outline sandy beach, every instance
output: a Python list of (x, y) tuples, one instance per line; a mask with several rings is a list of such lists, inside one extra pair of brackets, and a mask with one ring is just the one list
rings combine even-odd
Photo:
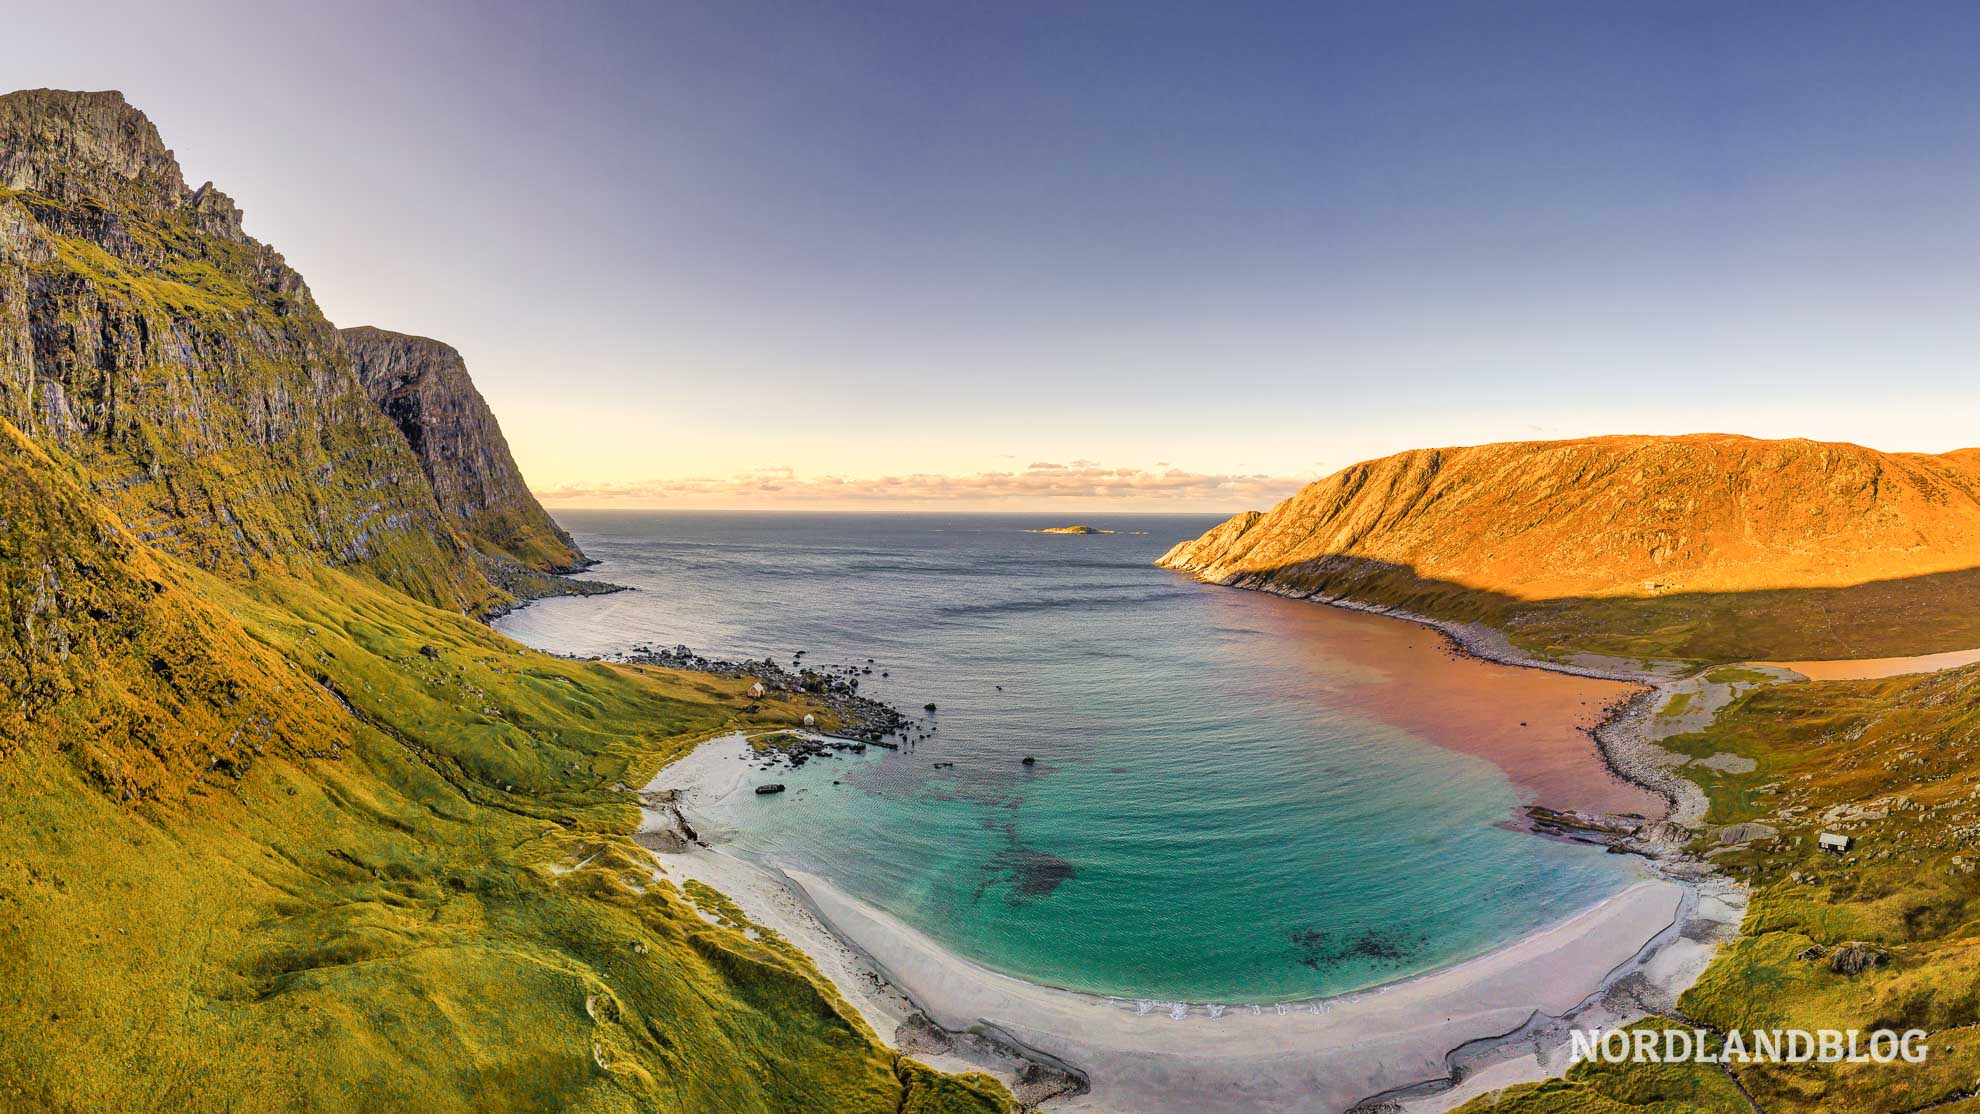
[[(1504, 1084), (1559, 1071), (1568, 1027), (1612, 1026), (1671, 999), (1701, 971), (1717, 935), (1736, 923), (1744, 899), (1736, 892), (1658, 878), (1647, 862), (1641, 879), (1608, 899), (1480, 957), (1396, 983), (1323, 1001), (1279, 1006), (1124, 1001), (1030, 984), (953, 955), (927, 936), (814, 876), (761, 866), (721, 850), (727, 836), (704, 811), (728, 794), (747, 791), (746, 741), (733, 735), (711, 741), (659, 773), (645, 791), (650, 802), (674, 790), (674, 804), (706, 845), (656, 857), (667, 876), (699, 879), (733, 897), (751, 917), (803, 947), (880, 1035), (943, 1067), (979, 1067), (1015, 1079), (1025, 1060), (1071, 1069), (1089, 1089), (1045, 1104), (1052, 1111), (1144, 1111), (1221, 1108), (1339, 1111), (1381, 1095), (1430, 1111), (1470, 1091), (1448, 1089), (1454, 1073)], [(647, 831), (675, 825), (668, 808), (647, 807)], [(946, 1033), (930, 1044), (922, 1014)]]

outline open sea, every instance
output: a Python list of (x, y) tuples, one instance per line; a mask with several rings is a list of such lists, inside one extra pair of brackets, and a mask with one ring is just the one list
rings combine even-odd
[[(589, 655), (681, 642), (706, 655), (828, 665), (875, 663), (861, 690), (917, 716), (932, 701), (934, 734), (910, 750), (841, 757), (758, 775), (790, 786), (784, 795), (739, 794), (719, 820), (741, 831), (731, 851), (820, 874), (984, 965), (1031, 981), (1136, 999), (1263, 1004), (1343, 993), (1471, 957), (1596, 902), (1628, 881), (1620, 857), (1515, 831), (1508, 818), (1528, 800), (1572, 808), (1576, 792), (1630, 794), (1628, 786), (1604, 785), (1568, 720), (1587, 720), (1612, 691), (1599, 683), (1455, 658), (1436, 633), (1410, 623), (1196, 583), (1149, 564), (1170, 546), (1217, 523), (1218, 517), (792, 514), (564, 511), (556, 516), (601, 565), (592, 575), (639, 591), (542, 601), (502, 618), (500, 630), (536, 648)], [(1069, 520), (1123, 532), (1092, 537), (1025, 533)]]

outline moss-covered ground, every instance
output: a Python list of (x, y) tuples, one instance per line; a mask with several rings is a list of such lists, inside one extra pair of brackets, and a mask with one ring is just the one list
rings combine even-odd
[(992, 1080), (938, 1074), (885, 1048), (803, 957), (711, 892), (683, 893), (630, 838), (639, 818), (630, 789), (713, 732), (794, 723), (807, 709), (791, 701), (745, 699), (743, 681), (561, 659), (527, 651), (470, 620), (422, 605), (362, 574), (317, 568), (228, 582), (132, 543), (53, 460), (13, 436), (0, 449), (7, 501), (0, 526), (0, 670), (8, 699), (0, 792), (0, 1108), (50, 1111), (205, 1110), (1000, 1111), (1010, 1099)]
[[(1669, 1108), (1618, 1096), (1668, 1088), (1679, 1075), (1698, 1088), (1698, 1105), (1678, 1109), (1856, 1114), (1961, 1107), (1980, 1081), (1980, 760), (1980, 668), (1874, 681), (1777, 684), (1749, 690), (1703, 731), (1666, 740), (1663, 745), (1698, 758), (1728, 752), (1754, 760), (1750, 773), (1685, 766), (1709, 794), (1709, 828), (1747, 821), (1763, 823), (1779, 834), (1722, 850), (1708, 832), (1694, 848), (1753, 887), (1744, 929), (1678, 1003), (1686, 1025), (1727, 1029), (1923, 1029), (1932, 1034), (1924, 1064), (1744, 1064), (1723, 1068), (1583, 1065), (1561, 1080), (1475, 1101), (1467, 1111), (1652, 1110)], [(1868, 944), (1888, 958), (1853, 974), (1835, 970), (1827, 957), (1844, 943)], [(1823, 830), (1849, 835), (1855, 843), (1845, 855), (1821, 852), (1814, 837)], [(1706, 1085), (1713, 1074), (1735, 1077), (1750, 1099)]]

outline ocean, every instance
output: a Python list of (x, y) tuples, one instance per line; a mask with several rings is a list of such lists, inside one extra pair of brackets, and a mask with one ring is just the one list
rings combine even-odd
[(925, 719), (934, 733), (909, 750), (840, 757), (760, 776), (790, 786), (782, 795), (738, 794), (719, 821), (740, 831), (730, 851), (819, 874), (988, 967), (1036, 982), (1132, 999), (1269, 1004), (1340, 994), (1462, 960), (1562, 918), (1618, 890), (1628, 880), (1618, 856), (1521, 832), (1511, 821), (1520, 804), (1613, 808), (1650, 800), (1604, 773), (1580, 731), (1618, 686), (1457, 658), (1435, 631), (1402, 621), (1195, 583), (1150, 562), (1219, 519), (1193, 516), (1083, 516), (1077, 520), (1120, 533), (1074, 537), (1025, 532), (1062, 523), (1049, 516), (800, 514), (562, 511), (556, 517), (601, 565), (592, 575), (638, 591), (537, 602), (498, 621), (504, 633), (544, 650), (597, 655), (681, 642), (706, 655), (866, 667), (861, 691)]

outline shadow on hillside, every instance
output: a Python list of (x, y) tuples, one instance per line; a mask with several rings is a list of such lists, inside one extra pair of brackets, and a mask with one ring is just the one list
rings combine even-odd
[(1503, 628), (1521, 646), (1544, 653), (1591, 652), (1634, 658), (1665, 657), (1699, 661), (1798, 660), (1908, 656), (1980, 647), (1980, 567), (1834, 588), (1789, 588), (1734, 592), (1677, 592), (1654, 595), (1523, 600), (1502, 593), (1418, 575), (1411, 566), (1348, 556), (1334, 556), (1233, 578), (1234, 587), (1291, 589), (1301, 594), (1341, 595), (1457, 621), (1482, 620)]

